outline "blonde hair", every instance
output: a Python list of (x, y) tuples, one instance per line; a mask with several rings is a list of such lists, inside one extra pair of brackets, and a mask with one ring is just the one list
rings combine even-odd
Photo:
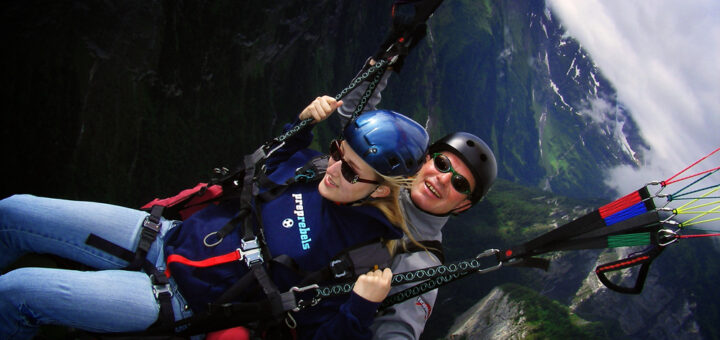
[[(381, 178), (381, 185), (385, 185), (390, 189), (390, 193), (384, 197), (364, 201), (359, 204), (373, 206), (381, 211), (386, 217), (390, 223), (400, 228), (412, 243), (426, 250), (428, 249), (418, 242), (412, 235), (405, 221), (405, 216), (399, 202), (399, 194), (402, 189), (410, 189), (413, 182), (413, 178), (408, 178), (400, 176), (385, 176), (376, 172), (377, 176)], [(384, 241), (392, 257), (394, 256), (398, 248), (402, 242), (398, 239), (393, 239)]]

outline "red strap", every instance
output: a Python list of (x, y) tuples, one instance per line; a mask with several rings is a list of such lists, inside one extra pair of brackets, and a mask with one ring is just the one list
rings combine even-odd
[(599, 212), (602, 218), (605, 218), (640, 202), (642, 199), (638, 191), (635, 191), (623, 197), (600, 208), (599, 207)]
[(209, 258), (204, 260), (196, 261), (190, 260), (180, 255), (174, 254), (168, 256), (166, 263), (167, 263), (167, 267), (165, 271), (165, 275), (170, 278), (171, 274), (169, 264), (174, 263), (179, 263), (190, 266), (197, 267), (208, 267), (230, 262), (242, 259), (243, 257), (239, 250), (237, 250), (230, 253)]

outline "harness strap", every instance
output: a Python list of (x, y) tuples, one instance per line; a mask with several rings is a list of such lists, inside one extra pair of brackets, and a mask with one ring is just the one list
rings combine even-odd
[[(647, 212), (654, 211), (655, 207), (646, 186), (634, 192), (604, 206), (586, 215), (576, 219), (520, 245), (516, 245), (498, 253), (497, 256), (499, 261), (504, 262), (512, 259), (537, 255), (553, 250), (555, 245), (569, 240), (582, 238), (586, 235), (606, 235), (611, 232), (616, 233), (632, 232), (638, 223), (646, 223), (634, 218)], [(651, 215), (647, 215), (643, 218), (657, 222), (659, 218), (656, 213)], [(630, 219), (630, 222), (619, 223)], [(615, 226), (612, 228), (606, 227)]]
[(155, 327), (161, 329), (174, 330), (175, 322), (174, 312), (171, 299), (172, 297), (172, 292), (170, 288), (168, 277), (156, 269), (154, 265), (146, 260), (143, 266), (148, 274), (153, 285), (153, 294), (160, 305), (160, 309), (158, 319), (152, 327)]
[(171, 272), (169, 266), (172, 263), (179, 263), (190, 266), (197, 267), (208, 267), (230, 262), (239, 260), (243, 258), (243, 256), (240, 249), (236, 250), (236, 251), (222, 255), (217, 256), (198, 261), (191, 260), (184, 257), (180, 255), (176, 254), (169, 255), (166, 261), (167, 267), (164, 273), (165, 277), (171, 277)]
[[(649, 269), (651, 263), (666, 248), (662, 246), (655, 246), (643, 252), (627, 258), (612, 262), (596, 267), (595, 271), (598, 278), (604, 285), (610, 289), (621, 293), (630, 294), (638, 294), (642, 291)], [(610, 272), (632, 267), (637, 265), (641, 266), (637, 276), (635, 284), (631, 287), (618, 285), (610, 281), (606, 275)]]
[(404, 245), (401, 249), (401, 253), (409, 253), (425, 251), (427, 250), (437, 257), (440, 263), (445, 263), (444, 253), (441, 241), (437, 240), (425, 240), (417, 242), (426, 248), (423, 248), (411, 242)]
[(153, 206), (149, 215), (147, 216), (142, 224), (140, 239), (138, 243), (133, 261), (128, 265), (126, 269), (131, 270), (137, 270), (143, 266), (148, 252), (152, 244), (155, 240), (160, 229), (160, 223), (164, 207), (159, 205)]
[(169, 283), (168, 277), (162, 273), (151, 263), (146, 258), (148, 252), (155, 240), (160, 230), (161, 224), (161, 219), (164, 207), (159, 205), (155, 205), (143, 222), (139, 241), (135, 252), (130, 251), (98, 236), (94, 234), (89, 235), (85, 243), (88, 245), (104, 251), (129, 262), (125, 270), (144, 270), (149, 275), (152, 285), (153, 293), (160, 306), (159, 316), (157, 321), (152, 327), (173, 330), (175, 321), (171, 300), (172, 294)]

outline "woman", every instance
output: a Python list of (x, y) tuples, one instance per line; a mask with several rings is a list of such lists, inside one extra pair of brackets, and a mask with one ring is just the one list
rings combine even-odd
[[(88, 235), (93, 234), (128, 250), (136, 249), (142, 224), (147, 216), (146, 212), (106, 204), (58, 200), (17, 195), (0, 202), (0, 267), (5, 267), (23, 254), (30, 252), (55, 254), (103, 270), (91, 272), (36, 268), (21, 268), (0, 276), (0, 338), (31, 338), (39, 324), (60, 324), (96, 332), (126, 332), (146, 330), (157, 320), (160, 307), (156, 297), (158, 290), (145, 272), (120, 270), (129, 263), (84, 243)], [(326, 173), (319, 183), (295, 183), (273, 200), (258, 206), (268, 250), (273, 256), (285, 254), (291, 257), (302, 271), (312, 271), (326, 264), (337, 252), (350, 246), (380, 238), (399, 238), (405, 225), (396, 200), (402, 175), (412, 175), (422, 162), (428, 141), (427, 133), (418, 124), (403, 116), (392, 112), (365, 113), (344, 129), (345, 140), (333, 143)], [(231, 284), (248, 271), (245, 263), (236, 261), (207, 268), (195, 268), (179, 263), (165, 264), (172, 254), (199, 261), (237, 248), (241, 242), (239, 233), (231, 233), (216, 246), (206, 246), (201, 243), (206, 236), (224, 225), (236, 212), (231, 204), (210, 205), (184, 222), (162, 220), (160, 233), (148, 252), (147, 260), (160, 270), (169, 271), (172, 309), (176, 320), (187, 318), (221, 295)], [(326, 300), (295, 315), (299, 338), (321, 338), (328, 337), (365, 338), (370, 336), (368, 329), (379, 302), (388, 294), (391, 273), (387, 269), (359, 276), (350, 298), (342, 300)], [(270, 180), (280, 181), (288, 171), (307, 161), (313, 154), (304, 149), (312, 139), (309, 129), (304, 129), (290, 139), (267, 160), (267, 167)], [(342, 103), (325, 96), (317, 99), (299, 114), (299, 119), (313, 118), (317, 122), (324, 120)], [(281, 292), (298, 283), (297, 273), (276, 265), (269, 273)], [(248, 291), (248, 300), (258, 297)]]

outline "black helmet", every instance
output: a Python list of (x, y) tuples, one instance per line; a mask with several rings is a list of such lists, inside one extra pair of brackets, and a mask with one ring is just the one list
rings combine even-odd
[(447, 151), (451, 152), (461, 159), (471, 171), (476, 183), (475, 188), (469, 198), (473, 204), (477, 202), (485, 196), (489, 190), (497, 175), (497, 167), (496, 160), (492, 151), (484, 141), (478, 137), (472, 134), (464, 132), (457, 132), (448, 135), (430, 145), (429, 150), (431, 154), (436, 152)]

